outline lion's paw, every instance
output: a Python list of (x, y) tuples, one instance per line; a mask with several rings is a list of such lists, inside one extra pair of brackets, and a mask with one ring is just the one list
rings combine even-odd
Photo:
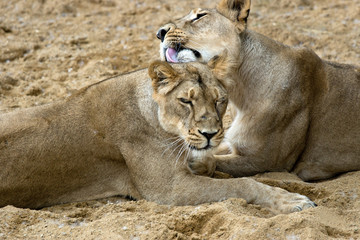
[(270, 202), (270, 208), (278, 212), (284, 213), (288, 213), (297, 212), (310, 208), (316, 207), (317, 205), (307, 197), (300, 194), (295, 193), (291, 193), (281, 189), (279, 194), (275, 195), (274, 201)]
[(203, 158), (197, 158), (189, 159), (188, 162), (188, 168), (193, 174), (207, 176), (213, 176), (216, 166), (216, 160), (210, 157), (205, 157)]

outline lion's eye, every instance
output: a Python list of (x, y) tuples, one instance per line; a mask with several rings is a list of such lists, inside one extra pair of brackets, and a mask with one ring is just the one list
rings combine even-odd
[(190, 100), (183, 98), (179, 98), (179, 101), (185, 104), (189, 104), (192, 105), (192, 104), (191, 100)]
[(191, 22), (196, 22), (194, 21), (198, 20), (203, 17), (207, 15), (207, 13), (198, 13), (196, 17), (197, 18), (192, 19)]

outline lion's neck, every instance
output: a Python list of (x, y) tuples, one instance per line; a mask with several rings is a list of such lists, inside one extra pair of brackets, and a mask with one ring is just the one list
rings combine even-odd
[(244, 109), (250, 104), (260, 101), (264, 98), (270, 88), (281, 87), (279, 81), (282, 81), (283, 76), (279, 76), (279, 73), (285, 73), (282, 67), (286, 65), (286, 58), (281, 57), (281, 53), (288, 47), (262, 35), (248, 30), (244, 31), (246, 32), (241, 33), (240, 38), (241, 40), (240, 53), (237, 57), (239, 60), (239, 66), (236, 78), (237, 87), (235, 88), (237, 92), (230, 93), (232, 100), (235, 102), (239, 109)]

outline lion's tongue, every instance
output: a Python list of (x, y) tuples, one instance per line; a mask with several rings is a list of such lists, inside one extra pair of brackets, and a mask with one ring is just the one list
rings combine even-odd
[(168, 48), (166, 51), (166, 59), (170, 62), (174, 63), (178, 62), (177, 56), (177, 52), (176, 50), (172, 48)]

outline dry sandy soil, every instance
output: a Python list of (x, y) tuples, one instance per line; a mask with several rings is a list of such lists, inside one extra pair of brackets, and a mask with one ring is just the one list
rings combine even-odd
[[(116, 74), (147, 67), (150, 60), (158, 59), (158, 42), (155, 36), (157, 28), (167, 21), (182, 16), (195, 7), (214, 7), (217, 1), (171, 0), (4, 0), (0, 2), (0, 113), (14, 109), (38, 105), (65, 98), (81, 87)], [(308, 196), (318, 204), (317, 208), (287, 215), (276, 215), (255, 205), (250, 205), (241, 199), (231, 199), (221, 202), (185, 207), (164, 206), (145, 201), (135, 202), (117, 198), (61, 205), (38, 210), (21, 209), (10, 206), (0, 208), (0, 239), (286, 239), (290, 240), (305, 239), (360, 239), (360, 172), (352, 172), (327, 181), (306, 184), (289, 173), (270, 173), (254, 176), (260, 181)], [(278, 0), (253, 0), (249, 24), (250, 28), (289, 45), (302, 45), (311, 48), (324, 59), (346, 63), (359, 64), (360, 54), (360, 0)]]

